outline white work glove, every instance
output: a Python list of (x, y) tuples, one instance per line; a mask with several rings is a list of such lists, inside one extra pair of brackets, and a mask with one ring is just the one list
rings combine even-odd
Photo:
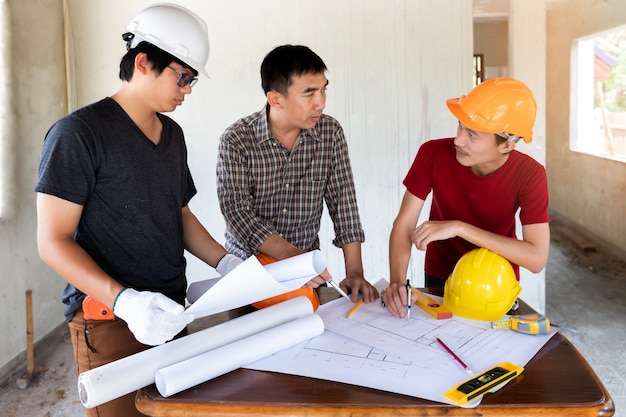
[(243, 260), (232, 254), (228, 253), (222, 257), (216, 266), (216, 270), (222, 277), (228, 274), (243, 262)]
[(193, 314), (183, 314), (184, 307), (160, 293), (145, 291), (140, 292), (130, 288), (126, 288), (119, 293), (114, 303), (113, 312), (116, 316), (124, 320), (135, 337), (140, 343), (153, 346), (162, 344), (171, 339), (185, 328), (185, 326), (194, 320)]

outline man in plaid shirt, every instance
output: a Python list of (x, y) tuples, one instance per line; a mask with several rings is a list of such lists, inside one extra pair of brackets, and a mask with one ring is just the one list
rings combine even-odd
[[(359, 216), (347, 145), (342, 127), (335, 119), (323, 113), (328, 82), (325, 73), (327, 67), (319, 56), (305, 46), (282, 45), (276, 48), (266, 55), (261, 66), (262, 86), (268, 100), (262, 110), (239, 120), (226, 129), (220, 140), (217, 168), (217, 189), (220, 206), (226, 222), (226, 247), (228, 251), (244, 259), (259, 253), (265, 254), (280, 260), (319, 248), (319, 231), (324, 201), (334, 225), (335, 237), (333, 244), (342, 249), (345, 261), (346, 276), (339, 285), (356, 301), (360, 291), (365, 302), (371, 302), (378, 298), (378, 292), (364, 277), (361, 254), (361, 244), (364, 240), (364, 233)], [(327, 270), (305, 284), (314, 288), (332, 279)]]

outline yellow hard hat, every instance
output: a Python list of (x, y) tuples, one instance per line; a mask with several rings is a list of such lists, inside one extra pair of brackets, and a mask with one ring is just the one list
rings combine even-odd
[(510, 310), (521, 291), (521, 288), (511, 265), (505, 258), (485, 248), (477, 248), (467, 253), (460, 258), (451, 274), (445, 282), (443, 303), (445, 307), (452, 311), (454, 315), (475, 320), (495, 321), (499, 319)]
[(532, 139), (532, 130), (535, 122), (537, 106), (534, 96), (529, 87), (520, 81), (510, 78), (494, 78), (481, 83), (464, 96), (457, 98), (448, 99), (446, 103), (449, 110), (461, 123), (470, 129), (497, 134), (504, 133), (518, 137), (522, 137), (526, 143), (530, 143)]

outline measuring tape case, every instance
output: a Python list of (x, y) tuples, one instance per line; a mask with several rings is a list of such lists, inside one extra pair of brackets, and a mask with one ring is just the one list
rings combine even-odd
[(459, 405), (463, 405), (476, 398), (504, 384), (513, 379), (522, 373), (524, 368), (508, 362), (503, 362), (481, 374), (462, 383), (448, 390), (444, 395), (445, 398)]

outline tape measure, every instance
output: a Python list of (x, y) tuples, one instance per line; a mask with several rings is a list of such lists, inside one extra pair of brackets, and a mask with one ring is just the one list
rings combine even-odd
[(88, 295), (87, 295), (83, 301), (82, 306), (85, 320), (112, 320), (116, 317), (111, 310), (107, 306)]
[(414, 288), (410, 288), (415, 296), (415, 304), (419, 306), (423, 310), (438, 320), (441, 319), (447, 319), (451, 318), (453, 314), (452, 311), (443, 306), (442, 304), (427, 296), (419, 290)]
[(545, 334), (550, 330), (550, 321), (546, 316), (538, 314), (528, 314), (526, 315), (511, 316), (508, 320), (495, 321), (490, 324), (493, 329), (506, 328), (519, 332), (532, 335)]
[(503, 362), (478, 376), (470, 379), (456, 386), (445, 392), (443, 396), (454, 403), (459, 405), (463, 405), (474, 399), (479, 397), (490, 391), (494, 391), (504, 384), (518, 376), (523, 372), (524, 368), (508, 362)]

